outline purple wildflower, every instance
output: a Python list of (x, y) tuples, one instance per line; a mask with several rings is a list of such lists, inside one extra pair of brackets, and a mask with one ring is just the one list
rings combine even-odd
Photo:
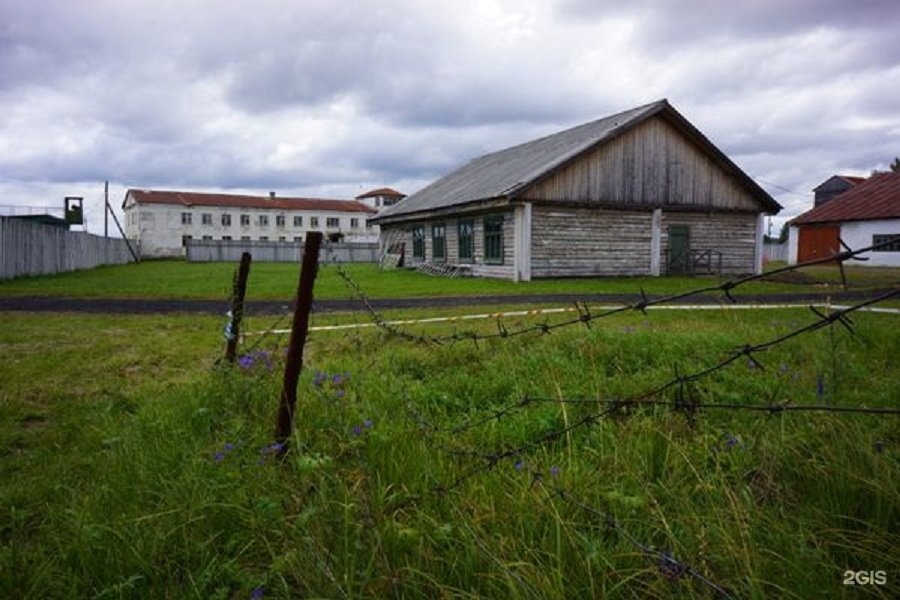
[(273, 443), (262, 448), (261, 454), (264, 455), (275, 453), (276, 454), (282, 450), (285, 444), (279, 443)]
[(817, 374), (816, 381), (816, 391), (817, 399), (820, 403), (822, 401), (825, 393), (825, 382), (823, 374)]
[(314, 375), (313, 382), (314, 387), (322, 387), (324, 382), (328, 375), (323, 372), (316, 370)]
[(344, 397), (346, 393), (345, 390), (341, 389), (339, 389), (335, 391), (335, 397), (338, 398), (342, 398)]
[(353, 427), (352, 431), (353, 435), (358, 436), (362, 434), (362, 427), (359, 425), (357, 425)]
[(222, 452), (216, 452), (214, 458), (215, 462), (218, 463), (222, 462), (224, 460), (225, 456), (226, 455)]
[(224, 444), (223, 449), (225, 452), (229, 452), (233, 450), (234, 448), (234, 444), (229, 442), (228, 442)]
[(557, 466), (552, 466), (550, 470), (550, 472), (551, 476), (556, 477), (560, 474), (560, 468)]
[(337, 385), (341, 385), (342, 383), (342, 379), (340, 374), (334, 373), (331, 378), (332, 384)]
[(741, 444), (740, 443), (739, 439), (730, 433), (725, 433), (725, 444), (726, 448), (731, 449)]
[(258, 600), (264, 597), (265, 588), (262, 586), (258, 586), (252, 590), (250, 597), (251, 600)]
[(247, 370), (253, 367), (254, 363), (254, 358), (250, 355), (242, 355), (239, 360), (239, 366), (243, 369)]
[(373, 421), (370, 419), (368, 419), (363, 422), (363, 426), (367, 429), (371, 429), (373, 426)]
[(523, 469), (524, 465), (524, 463), (520, 460), (515, 463), (514, 467), (516, 471), (520, 471)]

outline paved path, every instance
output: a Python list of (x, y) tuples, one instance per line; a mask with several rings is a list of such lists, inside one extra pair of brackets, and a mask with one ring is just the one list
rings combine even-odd
[[(146, 314), (169, 313), (223, 314), (230, 308), (226, 300), (151, 299), (87, 299), (81, 298), (8, 296), (0, 298), (0, 311), (35, 312), (73, 312), (103, 314)], [(639, 295), (623, 294), (546, 294), (540, 295), (484, 296), (377, 299), (372, 300), (373, 307), (379, 310), (388, 309), (528, 304), (552, 305), (571, 304), (576, 301), (594, 304), (626, 304), (640, 301)], [(744, 294), (736, 296), (740, 303), (791, 303), (804, 304), (827, 302), (845, 303), (867, 299), (884, 293), (888, 290), (853, 290), (845, 291), (774, 294)], [(245, 313), (253, 315), (269, 315), (286, 313), (292, 309), (292, 301), (249, 301)], [(358, 300), (315, 300), (313, 308), (314, 312), (326, 312), (364, 310), (364, 305)], [(681, 299), (678, 303), (687, 304), (722, 303), (723, 296), (699, 295)], [(648, 296), (652, 300), (661, 296)]]

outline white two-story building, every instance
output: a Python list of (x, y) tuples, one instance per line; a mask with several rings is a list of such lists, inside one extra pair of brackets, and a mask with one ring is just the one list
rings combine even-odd
[(376, 243), (379, 237), (378, 226), (367, 225), (367, 218), (375, 214), (377, 209), (363, 202), (352, 200), (277, 197), (274, 193), (264, 196), (130, 189), (126, 193), (122, 206), (125, 216), (126, 236), (139, 242), (142, 256), (151, 257), (182, 257), (187, 239), (303, 242), (308, 231), (320, 231), (333, 241)]

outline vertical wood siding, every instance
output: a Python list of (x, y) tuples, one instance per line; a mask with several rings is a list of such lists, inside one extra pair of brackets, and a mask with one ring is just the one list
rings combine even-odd
[(9, 218), (0, 218), (0, 280), (27, 275), (43, 275), (92, 268), (102, 265), (133, 263), (133, 258), (124, 240), (117, 238), (107, 238), (83, 232), (69, 231), (61, 228)]
[(692, 144), (676, 129), (660, 117), (654, 117), (578, 160), (559, 172), (538, 183), (523, 194), (522, 198), (528, 200), (593, 202), (652, 208), (657, 206), (706, 207), (759, 212), (758, 202), (728, 173), (703, 152)]

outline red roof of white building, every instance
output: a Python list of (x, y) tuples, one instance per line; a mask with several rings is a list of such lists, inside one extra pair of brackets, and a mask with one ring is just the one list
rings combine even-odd
[(832, 200), (800, 215), (789, 221), (792, 225), (900, 218), (900, 173), (885, 173), (872, 176), (837, 196)]
[(207, 206), (243, 208), (350, 212), (372, 214), (377, 211), (362, 203), (352, 200), (346, 200), (311, 198), (298, 198), (210, 193), (131, 189), (126, 194), (126, 199), (130, 196), (138, 204), (164, 204), (184, 207), (199, 206)]
[(383, 196), (404, 198), (406, 195), (398, 191), (388, 187), (374, 189), (355, 197), (358, 199)]

